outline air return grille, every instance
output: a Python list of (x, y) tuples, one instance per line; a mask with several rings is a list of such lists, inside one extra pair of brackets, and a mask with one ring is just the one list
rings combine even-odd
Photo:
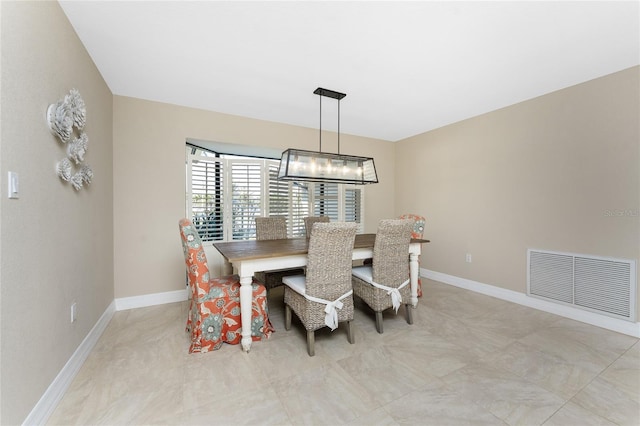
[(571, 305), (576, 307), (635, 322), (636, 278), (635, 260), (617, 259), (528, 249), (528, 279), (527, 286), (529, 295), (543, 298)]

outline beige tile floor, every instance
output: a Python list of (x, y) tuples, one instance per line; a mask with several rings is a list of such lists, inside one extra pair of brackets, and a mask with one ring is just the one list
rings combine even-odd
[(355, 345), (348, 344), (343, 326), (332, 333), (326, 329), (316, 333), (316, 357), (307, 356), (304, 331), (295, 318), (291, 331), (285, 331), (281, 288), (270, 291), (270, 316), (277, 331), (266, 341), (254, 342), (250, 354), (243, 353), (239, 346), (224, 345), (219, 351), (202, 354), (188, 354), (188, 337), (184, 330), (187, 302), (117, 312), (48, 422), (52, 425), (85, 424), (134, 425), (158, 424), (197, 425), (271, 424), (276, 425), (463, 425), (640, 425), (640, 345), (638, 339), (432, 281), (423, 279), (425, 294), (414, 313), (414, 325), (406, 324), (403, 313), (385, 315), (383, 336), (376, 333), (373, 316), (358, 303), (355, 322)]

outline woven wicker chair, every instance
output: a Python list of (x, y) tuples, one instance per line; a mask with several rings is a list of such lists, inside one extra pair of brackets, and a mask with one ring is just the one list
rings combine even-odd
[(392, 219), (380, 220), (375, 240), (372, 265), (354, 267), (352, 281), (354, 294), (359, 297), (375, 312), (376, 328), (379, 334), (383, 334), (383, 311), (391, 307), (395, 309), (396, 313), (401, 304), (405, 304), (406, 319), (409, 324), (413, 324), (411, 300), (409, 259), (407, 255), (414, 223), (413, 220)]
[[(286, 239), (287, 235), (286, 218), (274, 216), (274, 217), (255, 217), (256, 227), (256, 240), (263, 240)], [(283, 277), (289, 275), (303, 274), (304, 270), (300, 268), (294, 269), (286, 269), (262, 272), (255, 272), (255, 278), (262, 283), (268, 290), (281, 285)]]
[(327, 216), (309, 216), (304, 218), (306, 237), (309, 238), (311, 233), (312, 227), (314, 223), (325, 223), (330, 222), (330, 218)]
[(351, 325), (353, 318), (354, 310), (351, 280), (352, 254), (357, 224), (340, 222), (342, 223), (317, 223), (313, 226), (309, 242), (306, 275), (284, 277), (285, 329), (289, 330), (291, 326), (291, 309), (297, 315), (307, 331), (307, 349), (309, 356), (314, 356), (315, 330), (328, 326), (333, 330), (338, 327), (338, 322), (346, 322), (348, 343), (354, 344), (354, 337)]
[[(422, 216), (413, 214), (405, 214), (398, 217), (401, 219), (411, 219), (415, 220), (413, 229), (412, 234), (412, 238), (417, 239), (422, 239), (423, 237), (424, 230), (426, 218)], [(422, 298), (422, 285), (421, 278), (418, 276), (417, 296)]]
[(281, 216), (275, 216), (273, 217), (255, 217), (256, 227), (256, 239), (259, 240), (287, 239), (287, 235), (286, 218)]

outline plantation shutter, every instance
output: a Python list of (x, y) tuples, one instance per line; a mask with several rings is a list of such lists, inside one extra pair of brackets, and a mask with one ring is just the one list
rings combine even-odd
[(358, 223), (358, 227), (359, 231), (363, 231), (361, 222), (362, 212), (362, 192), (361, 188), (345, 186), (345, 194), (344, 199), (345, 205), (344, 209), (346, 222), (354, 222)]
[(290, 213), (292, 232), (293, 237), (297, 237), (306, 235), (304, 220), (305, 217), (310, 216), (309, 199), (309, 190), (308, 186), (298, 182), (291, 182), (290, 188), (290, 194), (291, 208)]
[(203, 241), (217, 241), (223, 239), (224, 183), (224, 176), (223, 163), (220, 159), (197, 157), (190, 157), (189, 161), (191, 165), (188, 169), (190, 176), (187, 181), (190, 185), (187, 200), (187, 210), (192, 221)]
[(268, 167), (268, 216), (282, 216), (287, 219), (289, 215), (289, 182), (277, 180), (278, 168), (278, 164), (275, 162), (269, 162)]
[(277, 180), (278, 169), (279, 165), (277, 162), (269, 164), (269, 181), (268, 185), (269, 191), (268, 201), (269, 199), (268, 212), (268, 216), (284, 216), (287, 220), (288, 233), (290, 237), (304, 236), (304, 217), (309, 215), (308, 200), (308, 189), (294, 182), (290, 182)]
[(232, 205), (231, 219), (232, 223), (232, 240), (240, 240), (255, 239), (256, 232), (255, 225), (255, 217), (262, 216), (262, 164), (258, 161), (234, 161), (230, 163), (231, 169), (231, 183), (232, 191), (231, 195)]
[(314, 201), (313, 212), (315, 216), (329, 216), (331, 221), (339, 221), (343, 219), (339, 216), (338, 189), (338, 184), (334, 183), (314, 183)]

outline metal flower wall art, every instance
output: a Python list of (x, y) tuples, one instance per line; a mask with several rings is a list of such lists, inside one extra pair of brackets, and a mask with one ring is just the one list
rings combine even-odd
[[(80, 190), (84, 184), (90, 184), (93, 177), (93, 172), (89, 165), (83, 164), (88, 145), (88, 137), (84, 130), (86, 122), (86, 109), (85, 104), (78, 90), (73, 88), (64, 98), (50, 105), (47, 110), (47, 119), (48, 125), (53, 134), (57, 136), (63, 144), (67, 144), (66, 151), (67, 156), (58, 162), (56, 166), (56, 172), (63, 181), (70, 182), (74, 190)], [(74, 164), (78, 169), (74, 174)]]
[(69, 181), (71, 179), (72, 173), (72, 165), (68, 158), (65, 157), (57, 163), (57, 173), (60, 178), (65, 181)]
[(76, 138), (71, 142), (67, 145), (67, 151), (68, 157), (72, 160), (77, 164), (81, 163), (84, 159), (84, 155), (87, 149), (88, 137), (85, 133), (81, 133), (80, 137)]

